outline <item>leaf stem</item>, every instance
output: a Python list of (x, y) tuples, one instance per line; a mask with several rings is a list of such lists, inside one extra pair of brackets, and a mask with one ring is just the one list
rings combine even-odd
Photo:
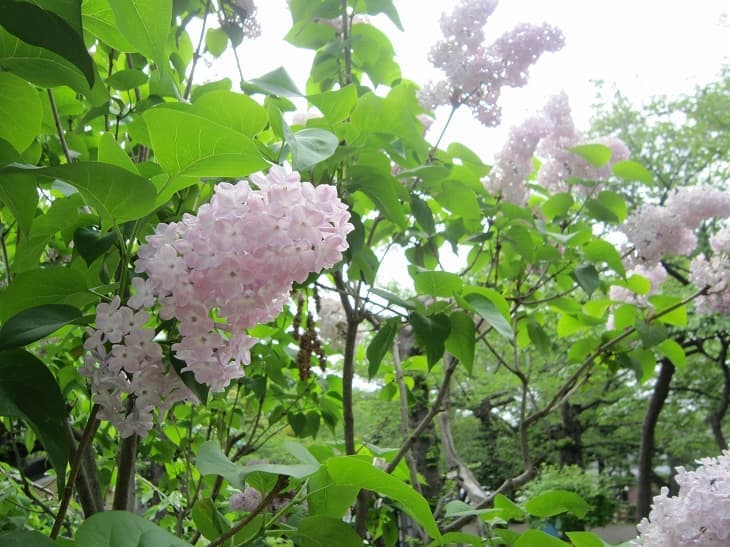
[(210, 10), (210, 0), (207, 0), (205, 7), (198, 44), (194, 53), (191, 67), (183, 97), (187, 101), (189, 98), (191, 93), (194, 75), (198, 61), (201, 56), (200, 53), (205, 35), (207, 18)]
[(47, 92), (56, 128), (67, 163), (72, 163), (71, 153), (67, 143), (57, 107), (52, 89), (47, 88)]

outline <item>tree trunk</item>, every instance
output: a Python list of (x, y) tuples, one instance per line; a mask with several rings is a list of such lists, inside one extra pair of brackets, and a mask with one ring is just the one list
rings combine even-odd
[[(431, 422), (423, 433), (416, 439), (411, 448), (411, 453), (416, 464), (416, 467), (426, 480), (426, 484), (421, 486), (423, 496), (428, 499), (437, 497), (440, 491), (442, 480), (439, 465), (439, 453), (434, 424)], [(428, 413), (431, 406), (428, 383), (422, 374), (413, 375), (414, 385), (411, 392), (415, 401), (411, 405), (409, 420), (409, 428), (412, 432)]]
[(559, 441), (559, 454), (561, 467), (568, 465), (577, 465), (582, 467), (583, 463), (582, 444), (582, 425), (579, 418), (581, 410), (580, 405), (572, 404), (567, 401), (560, 406), (562, 435)]
[(655, 448), (655, 430), (659, 417), (668, 395), (672, 377), (675, 371), (673, 364), (667, 359), (662, 359), (660, 371), (655, 384), (653, 393), (643, 421), (640, 443), (638, 478), (638, 495), (636, 511), (636, 519), (640, 520), (648, 515), (650, 511), (652, 496), (653, 459)]

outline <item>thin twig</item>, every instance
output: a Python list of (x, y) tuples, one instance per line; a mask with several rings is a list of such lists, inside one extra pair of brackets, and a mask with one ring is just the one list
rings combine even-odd
[(72, 159), (61, 122), (60, 117), (53, 93), (52, 89), (48, 88), (47, 92), (56, 128), (67, 163), (72, 163)]
[(75, 482), (79, 472), (84, 451), (96, 432), (100, 423), (96, 416), (101, 407), (95, 403), (93, 406), (72, 460), (70, 471), (65, 487), (63, 497), (51, 532), (49, 537), (55, 540), (59, 533), (67, 512), (73, 492)]
[(206, 24), (210, 8), (210, 0), (207, 0), (205, 7), (198, 44), (194, 53), (191, 67), (183, 97), (187, 101), (189, 98), (191, 93), (194, 75), (198, 61), (201, 56), (200, 53), (205, 36)]

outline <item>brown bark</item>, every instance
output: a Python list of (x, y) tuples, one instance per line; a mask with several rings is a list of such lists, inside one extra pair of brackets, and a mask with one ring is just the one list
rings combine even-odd
[(721, 339), (721, 349), (718, 358), (718, 363), (722, 370), (723, 376), (723, 387), (720, 399), (714, 412), (709, 416), (707, 420), (711, 428), (716, 444), (720, 450), (724, 450), (728, 448), (727, 441), (722, 430), (722, 424), (729, 407), (730, 407), (730, 367), (727, 362), (728, 352), (728, 347), (730, 344), (730, 340), (725, 339)]
[(648, 515), (650, 511), (652, 495), (653, 458), (655, 450), (655, 431), (658, 420), (668, 395), (671, 382), (675, 369), (672, 363), (667, 359), (662, 359), (660, 371), (655, 384), (653, 393), (643, 421), (641, 434), (639, 458), (638, 495), (636, 511), (636, 520), (640, 520)]

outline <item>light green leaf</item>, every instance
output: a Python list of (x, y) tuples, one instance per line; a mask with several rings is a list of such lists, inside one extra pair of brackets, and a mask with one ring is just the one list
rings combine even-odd
[(191, 547), (190, 544), (176, 537), (152, 522), (135, 514), (123, 511), (107, 511), (94, 514), (83, 522), (76, 534), (74, 547)]
[(607, 146), (599, 144), (588, 144), (584, 145), (581, 145), (570, 148), (570, 151), (578, 155), (584, 159), (594, 167), (600, 167), (607, 164), (610, 160), (612, 155), (612, 150)]
[[(682, 305), (675, 309), (662, 315), (657, 319), (663, 323), (683, 327), (687, 325), (687, 305)], [(655, 313), (662, 312), (667, 309), (677, 305), (681, 300), (681, 298), (667, 295), (651, 295), (648, 300), (655, 309)]]
[(584, 254), (587, 259), (595, 263), (599, 263), (604, 262), (622, 277), (625, 276), (625, 269), (620, 254), (612, 244), (603, 240), (595, 239), (584, 247)]
[(341, 518), (350, 507), (357, 495), (359, 488), (353, 486), (339, 485), (334, 482), (327, 471), (326, 467), (323, 466), (320, 470), (309, 478), (309, 489), (308, 504), (312, 513), (329, 516), (335, 518)]
[(463, 544), (478, 547), (484, 545), (484, 541), (481, 537), (461, 532), (447, 532), (446, 534), (428, 544), (428, 547), (434, 547), (443, 545), (446, 546), (450, 546), (456, 544), (462, 545)]
[(334, 540), (338, 547), (362, 547), (363, 543), (362, 539), (351, 526), (343, 522), (341, 519), (329, 517), (324, 515), (317, 515), (303, 518), (299, 523), (297, 530), (290, 534), (300, 540), (298, 544), (302, 547), (329, 547), (333, 545)]
[(331, 478), (337, 485), (372, 490), (401, 503), (405, 511), (420, 524), (427, 533), (433, 538), (439, 538), (441, 535), (434, 519), (427, 501), (409, 486), (400, 480), (374, 467), (369, 463), (356, 456), (343, 456), (331, 458), (325, 462), (326, 468)]
[(246, 95), (225, 90), (213, 90), (201, 95), (194, 101), (191, 112), (212, 121), (248, 136), (252, 137), (264, 129), (267, 123), (267, 115), (265, 109), (252, 99)]
[(679, 370), (683, 370), (686, 366), (686, 355), (682, 346), (674, 340), (667, 338), (657, 345), (656, 348), (661, 354), (669, 359)]
[(148, 76), (140, 70), (134, 69), (125, 69), (113, 73), (105, 82), (113, 89), (123, 91), (130, 90), (143, 85), (149, 80)]
[(164, 67), (167, 58), (166, 49), (168, 35), (171, 31), (172, 13), (172, 0), (108, 0), (114, 14), (117, 28), (124, 38), (134, 47), (136, 51), (151, 59), (155, 60), (159, 67)]
[(0, 138), (5, 139), (20, 153), (27, 149), (41, 131), (41, 125), (43, 114), (41, 103), (36, 89), (21, 78), (9, 72), (0, 72)]
[(514, 547), (567, 547), (569, 544), (542, 531), (532, 529), (524, 532), (514, 543)]
[[(194, 504), (191, 515), (198, 531), (207, 539), (212, 541), (231, 528), (230, 524), (218, 510), (213, 502), (210, 498), (201, 498)], [(228, 546), (233, 546), (232, 539), (222, 544)]]
[(225, 31), (219, 28), (210, 28), (206, 30), (205, 41), (206, 49), (215, 57), (219, 57), (226, 49), (228, 42), (228, 36)]
[(155, 153), (156, 159), (167, 174), (171, 176), (179, 175), (201, 177), (241, 177), (269, 166), (251, 139), (245, 135), (197, 115), (172, 109), (158, 108), (146, 111), (143, 115)]
[(316, 95), (311, 95), (307, 97), (308, 101), (317, 107), (328, 121), (333, 124), (341, 121), (347, 118), (353, 110), (357, 101), (357, 92), (354, 85), (351, 84), (339, 89)]
[(118, 143), (110, 133), (106, 132), (100, 137), (98, 147), (98, 160), (102, 163), (114, 165), (135, 174), (139, 174), (137, 167), (126, 152), (120, 147)]
[(531, 515), (543, 518), (550, 517), (564, 513), (569, 512), (580, 518), (585, 516), (590, 507), (582, 497), (574, 492), (563, 490), (551, 490), (533, 497), (525, 502), (525, 509)]
[(63, 489), (66, 467), (70, 452), (66, 427), (66, 417), (65, 402), (55, 378), (42, 362), (30, 353), (20, 349), (0, 351), (0, 415), (21, 418), (29, 422), (38, 438), (42, 443), (57, 474), (59, 491)]
[(83, 0), (82, 5), (82, 18), (84, 30), (90, 33), (94, 36), (114, 49), (121, 52), (131, 52), (135, 51), (135, 47), (122, 35), (117, 27), (114, 12), (108, 0)]
[(388, 176), (369, 168), (359, 168), (355, 167), (352, 172), (353, 181), (349, 189), (353, 192), (359, 190), (366, 194), (376, 205), (386, 218), (401, 228), (405, 228), (407, 223), (403, 207), (398, 195), (398, 191), (400, 184), (395, 178)]
[(601, 538), (592, 532), (577, 531), (575, 532), (566, 532), (567, 537), (570, 539), (574, 547), (603, 547), (607, 545)]
[(332, 156), (337, 148), (339, 141), (336, 135), (327, 130), (316, 128), (304, 128), (292, 134), (285, 132), (287, 145), (290, 147), (292, 154), (292, 168), (298, 171), (307, 170)]
[(551, 221), (560, 216), (564, 215), (574, 203), (574, 199), (570, 193), (558, 193), (553, 195), (540, 206), (547, 220)]
[(653, 186), (653, 176), (651, 172), (639, 163), (633, 160), (623, 160), (615, 163), (612, 167), (612, 169), (615, 175), (625, 180), (632, 181), (639, 181), (649, 186)]
[(417, 293), (422, 294), (445, 297), (451, 297), (463, 288), (463, 282), (460, 276), (449, 272), (437, 271), (426, 271), (416, 273), (414, 277), (414, 283)]
[(23, 310), (5, 321), (0, 328), (0, 349), (6, 349), (20, 347), (41, 339), (54, 332), (63, 326), (73, 322), (82, 316), (81, 311), (72, 306), (61, 304), (49, 304)]
[(521, 520), (525, 515), (525, 511), (519, 506), (502, 494), (497, 494), (494, 499), (494, 507), (503, 511), (501, 516), (505, 521), (516, 520)]
[(433, 213), (426, 202), (415, 194), (411, 194), (411, 210), (414, 217), (423, 230), (428, 234), (431, 235), (435, 232), (435, 225)]

